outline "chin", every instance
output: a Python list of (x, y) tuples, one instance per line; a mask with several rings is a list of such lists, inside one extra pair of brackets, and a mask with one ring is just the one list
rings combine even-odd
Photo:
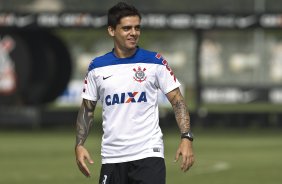
[(137, 43), (135, 42), (131, 43), (127, 43), (126, 46), (128, 49), (135, 49), (137, 47)]
[(137, 45), (133, 45), (135, 46), (130, 46), (126, 48), (129, 50), (133, 50), (137, 48)]

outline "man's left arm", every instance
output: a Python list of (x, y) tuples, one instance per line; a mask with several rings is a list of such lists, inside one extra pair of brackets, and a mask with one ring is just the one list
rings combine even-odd
[[(180, 130), (181, 134), (183, 134), (191, 132), (190, 122), (190, 118), (187, 106), (186, 105), (183, 97), (178, 87), (172, 91), (166, 94), (167, 97), (171, 104), (173, 108), (178, 126)], [(192, 146), (192, 142), (191, 138), (190, 140), (186, 138), (181, 138), (181, 141), (177, 150), (175, 158), (175, 161), (178, 161), (179, 157), (182, 156), (181, 170), (187, 172), (194, 162), (194, 156)]]

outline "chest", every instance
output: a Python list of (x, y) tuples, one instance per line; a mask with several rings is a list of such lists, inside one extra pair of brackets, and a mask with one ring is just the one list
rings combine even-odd
[(153, 90), (156, 88), (156, 67), (153, 65), (149, 65), (141, 63), (136, 64), (131, 64), (115, 65), (107, 67), (104, 67), (96, 71), (96, 80), (98, 88), (101, 93), (125, 93), (129, 92)]

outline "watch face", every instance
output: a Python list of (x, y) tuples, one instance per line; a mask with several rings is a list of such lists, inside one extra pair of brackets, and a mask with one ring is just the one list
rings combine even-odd
[(194, 137), (193, 139), (193, 135), (192, 132), (186, 132), (188, 133), (183, 133), (181, 137), (182, 138), (186, 138), (190, 140), (191, 141), (193, 141)]
[(192, 138), (193, 138), (193, 134), (190, 132), (188, 132), (188, 136)]

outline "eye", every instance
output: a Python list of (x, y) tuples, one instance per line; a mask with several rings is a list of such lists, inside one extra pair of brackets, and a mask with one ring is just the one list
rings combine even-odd
[(132, 28), (129, 26), (125, 26), (121, 28), (125, 31), (128, 31)]
[(140, 31), (141, 27), (142, 26), (136, 26), (135, 29), (136, 31)]

